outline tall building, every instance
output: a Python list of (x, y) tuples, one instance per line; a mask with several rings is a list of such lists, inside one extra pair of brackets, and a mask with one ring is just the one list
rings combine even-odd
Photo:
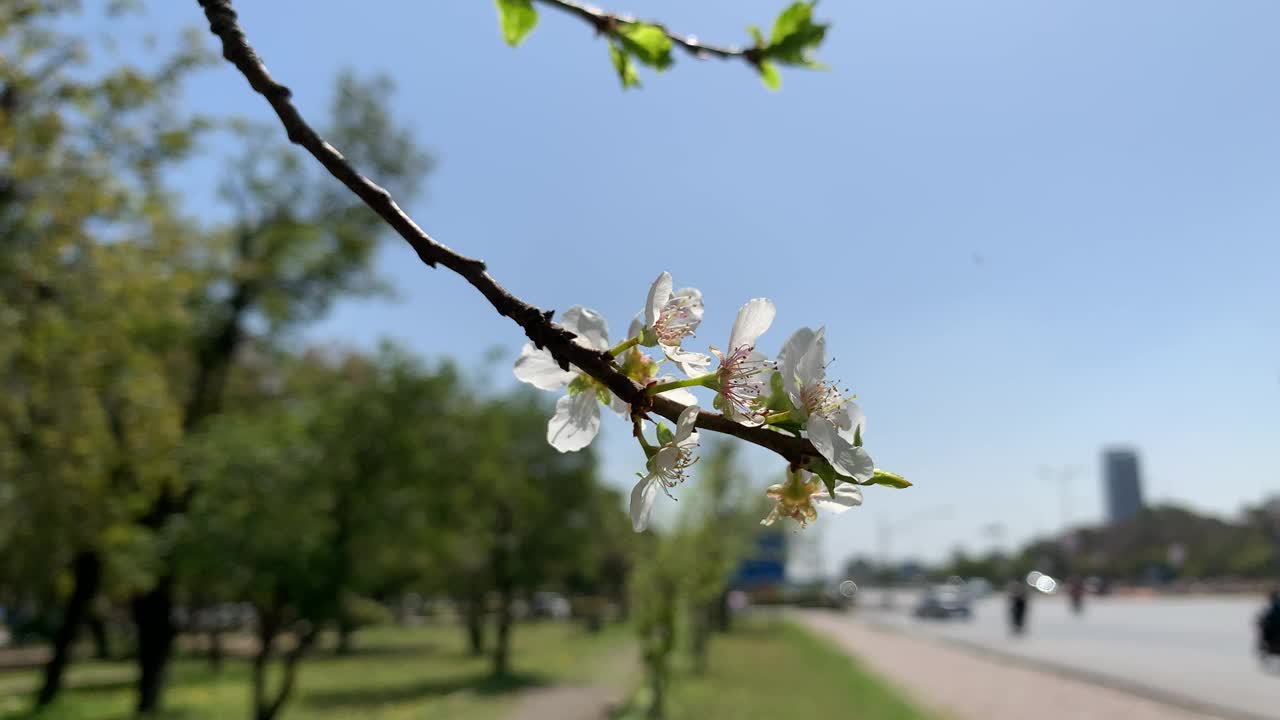
[(1103, 451), (1105, 493), (1107, 500), (1107, 521), (1112, 524), (1126, 521), (1135, 517), (1143, 507), (1139, 461), (1136, 450), (1127, 448), (1110, 448)]

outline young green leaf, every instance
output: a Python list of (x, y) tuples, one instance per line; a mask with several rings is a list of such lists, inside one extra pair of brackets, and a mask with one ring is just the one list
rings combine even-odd
[(640, 84), (638, 75), (630, 61), (629, 53), (617, 43), (611, 42), (609, 46), (611, 59), (623, 88), (638, 87)]
[(761, 61), (758, 67), (762, 81), (769, 90), (776, 91), (780, 89), (781, 85), (781, 79), (780, 74), (775, 64), (767, 60)]
[(674, 442), (675, 436), (672, 430), (664, 423), (659, 423), (656, 432), (659, 442), (664, 445)]
[(879, 485), (901, 489), (911, 487), (913, 484), (900, 475), (879, 469), (876, 469), (872, 478), (861, 484), (868, 485)]
[(627, 51), (642, 63), (658, 70), (664, 70), (672, 64), (671, 52), (672, 42), (664, 30), (657, 26), (644, 23), (631, 23), (620, 26), (617, 31), (618, 37)]
[(781, 13), (775, 21), (769, 44), (765, 50), (767, 56), (781, 63), (817, 67), (821, 66), (810, 56), (810, 52), (818, 47), (824, 39), (828, 25), (813, 23), (812, 12), (815, 2), (795, 2)]
[(824, 460), (809, 461), (808, 466), (809, 470), (819, 476), (822, 480), (826, 489), (831, 497), (835, 499), (835, 488), (837, 483), (844, 479), (839, 475), (829, 463)]
[(515, 47), (534, 29), (538, 18), (536, 9), (532, 6), (532, 0), (496, 0), (503, 36), (508, 45)]

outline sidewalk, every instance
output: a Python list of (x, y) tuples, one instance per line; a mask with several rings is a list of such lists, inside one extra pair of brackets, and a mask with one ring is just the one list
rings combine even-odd
[(605, 720), (611, 710), (623, 703), (634, 689), (640, 672), (638, 652), (630, 642), (602, 661), (602, 670), (596, 681), (590, 684), (552, 686), (525, 691), (510, 711), (504, 715), (504, 720)]
[(1218, 720), (1213, 716), (1190, 712), (1116, 690), (958, 649), (951, 646), (872, 627), (847, 615), (817, 611), (802, 611), (793, 616), (820, 636), (838, 644), (869, 669), (892, 681), (923, 705), (952, 720)]

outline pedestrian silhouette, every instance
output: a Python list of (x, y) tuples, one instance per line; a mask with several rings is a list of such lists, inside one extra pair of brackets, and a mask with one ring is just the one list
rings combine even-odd
[(1280, 590), (1271, 592), (1268, 605), (1260, 615), (1258, 619), (1259, 642), (1258, 647), (1264, 666), (1275, 667), (1280, 659)]
[(1008, 589), (1009, 597), (1009, 615), (1011, 631), (1014, 635), (1020, 635), (1024, 632), (1029, 599), (1026, 587), (1023, 583), (1012, 581)]

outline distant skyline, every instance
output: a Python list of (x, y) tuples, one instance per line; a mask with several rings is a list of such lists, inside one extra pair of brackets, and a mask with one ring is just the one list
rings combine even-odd
[[(894, 555), (939, 559), (958, 545), (977, 551), (991, 546), (983, 527), (1002, 523), (1006, 547), (1060, 529), (1058, 489), (1036, 476), (1041, 465), (1087, 467), (1071, 486), (1075, 522), (1098, 522), (1103, 516), (1098, 452), (1118, 442), (1141, 450), (1148, 503), (1177, 502), (1226, 516), (1280, 488), (1280, 240), (1280, 47), (1274, 41), (1280, 3), (1263, 0), (1133, 0), (1117, 3), (1010, 0), (820, 3), (817, 13), (835, 24), (819, 54), (830, 72), (784, 71), (782, 92), (769, 94), (745, 67), (677, 56), (677, 66), (661, 76), (642, 71), (643, 90), (623, 93), (612, 75), (605, 44), (574, 19), (549, 11), (521, 49), (503, 46), (492, 3), (309, 3), (238, 3), (244, 26), (277, 79), (292, 87), (303, 111), (320, 120), (339, 69), (389, 73), (399, 85), (391, 109), (441, 161), (422, 198), (406, 205), (425, 228), (446, 244), (487, 260), (495, 277), (528, 301), (560, 311), (579, 303), (602, 312), (619, 338), (660, 270), (704, 291), (708, 310), (699, 343), (723, 343), (737, 307), (751, 297), (771, 296), (780, 312), (760, 345), (772, 354), (798, 325), (827, 325), (835, 375), (856, 392), (868, 418), (867, 446), (878, 464), (916, 482), (910, 490), (868, 489), (863, 509), (817, 522), (829, 568), (855, 553), (876, 554), (875, 526), (944, 505), (953, 511), (894, 539)], [(509, 369), (524, 338), (460, 279), (422, 267), (398, 239), (390, 239), (378, 267), (400, 289), (398, 301), (345, 302), (304, 339), (370, 346), (386, 336), (429, 357), (450, 356), (476, 367), (498, 347), (491, 380), (498, 389), (514, 386)], [(748, 24), (767, 24), (783, 0), (651, 1), (617, 7), (717, 41), (741, 42)], [(195, 107), (273, 122), (267, 106), (230, 67), (222, 63), (201, 74), (188, 93)], [(150, 3), (146, 15), (107, 28), (129, 38), (203, 24), (192, 1)], [(624, 424), (607, 417), (599, 447), (609, 481), (627, 487), (642, 463)], [(208, 158), (178, 179), (195, 213), (219, 214), (209, 178), (224, 160)], [(773, 481), (781, 462), (752, 453), (760, 488)]]

